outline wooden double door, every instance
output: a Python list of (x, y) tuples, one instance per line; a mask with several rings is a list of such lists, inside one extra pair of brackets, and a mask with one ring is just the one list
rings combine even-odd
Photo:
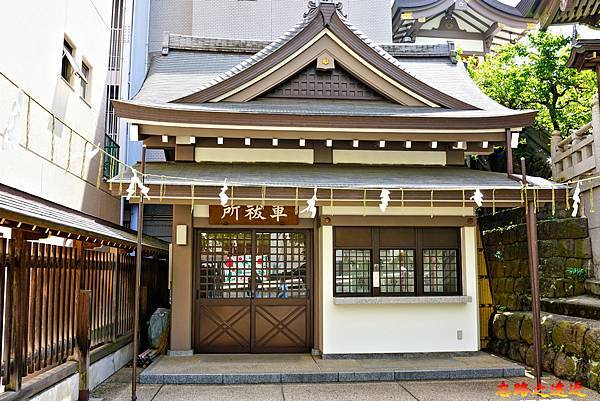
[(194, 352), (199, 353), (253, 353), (308, 352), (312, 345), (311, 292), (312, 275), (310, 231), (235, 230), (209, 231), (199, 229), (195, 232), (194, 275)]

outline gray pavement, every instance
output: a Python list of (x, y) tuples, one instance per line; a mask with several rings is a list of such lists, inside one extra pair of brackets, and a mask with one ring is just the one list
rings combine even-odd
[[(503, 398), (496, 394), (498, 384), (504, 380), (512, 391), (515, 383), (527, 382), (532, 388), (534, 381), (530, 376), (499, 379), (437, 381), (414, 381), (347, 383), (284, 384), (240, 385), (196, 385), (142, 384), (138, 386), (138, 401), (189, 401), (193, 400), (222, 401), (376, 401), (484, 401), (513, 400), (519, 401), (537, 399), (531, 396), (520, 396), (512, 394), (507, 398)], [(109, 401), (123, 401), (130, 400), (131, 389), (130, 385), (131, 369), (124, 368), (94, 390), (92, 396)], [(600, 401), (600, 394), (584, 388), (585, 398), (574, 396), (570, 398), (556, 397), (544, 398), (549, 401), (559, 400), (577, 400)], [(554, 376), (546, 376), (543, 383), (549, 387), (559, 381)], [(569, 382), (563, 381), (568, 390)]]

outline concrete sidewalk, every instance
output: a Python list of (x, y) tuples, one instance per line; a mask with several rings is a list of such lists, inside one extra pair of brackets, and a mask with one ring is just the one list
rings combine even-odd
[[(193, 385), (141, 384), (138, 389), (138, 401), (187, 401), (196, 400), (219, 401), (368, 401), (385, 401), (389, 400), (410, 401), (495, 401), (510, 399), (518, 401), (536, 399), (536, 397), (512, 395), (508, 398), (503, 398), (496, 394), (497, 387), (503, 379), (512, 390), (515, 384), (526, 381), (532, 389), (535, 382), (529, 377), (513, 377), (515, 378), (472, 380), (381, 382), (349, 383), (283, 384), (245, 385)], [(131, 369), (124, 368), (93, 391), (93, 396), (108, 401), (129, 401), (131, 396), (130, 378)], [(585, 398), (574, 396), (570, 398), (544, 398), (548, 401), (561, 400), (577, 400), (600, 401), (598, 393), (584, 388)], [(559, 381), (552, 376), (546, 376), (544, 382), (547, 387)], [(570, 384), (563, 381), (567, 390)]]
[(525, 372), (523, 367), (511, 361), (483, 352), (474, 353), (422, 354), (370, 359), (323, 359), (306, 354), (259, 354), (197, 355), (181, 357), (164, 356), (157, 360), (140, 375), (140, 383), (147, 384), (263, 384), (286, 383), (321, 383), (423, 380), (474, 379), (522, 377)]

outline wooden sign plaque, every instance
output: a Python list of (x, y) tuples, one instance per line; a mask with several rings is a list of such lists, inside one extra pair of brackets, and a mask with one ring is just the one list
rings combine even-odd
[(284, 206), (238, 205), (224, 207), (219, 205), (209, 205), (209, 224), (214, 225), (299, 225), (299, 216), (296, 214), (294, 206)]

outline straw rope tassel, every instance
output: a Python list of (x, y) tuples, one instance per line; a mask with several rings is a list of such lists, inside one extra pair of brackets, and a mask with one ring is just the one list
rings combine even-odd
[(96, 184), (96, 188), (99, 189), (102, 181), (102, 171), (103, 165), (104, 155), (102, 152), (100, 155), (98, 167)]
[(589, 194), (590, 200), (590, 213), (591, 213), (595, 212), (594, 197), (594, 189), (593, 182), (594, 181), (590, 180), (590, 196)]
[(565, 210), (568, 211), (570, 208), (569, 191), (569, 187), (567, 183), (566, 185), (565, 191), (566, 201), (566, 206)]
[(109, 190), (112, 191), (113, 185), (112, 179), (113, 177), (112, 175), (114, 171), (114, 161), (111, 157), (109, 164), (109, 179), (111, 179), (109, 182)]
[(295, 189), (295, 199), (294, 204), (295, 210), (295, 214), (298, 214), (299, 210), (299, 189), (297, 186)]
[(462, 192), (462, 216), (465, 217), (466, 215), (465, 211), (466, 207), (466, 199), (465, 194), (465, 190), (463, 187)]
[(528, 195), (527, 188), (524, 186), (523, 186), (525, 202), (525, 214), (528, 215), (528, 205), (527, 207), (528, 201)]
[(121, 195), (123, 190), (123, 187), (124, 173), (126, 165), (122, 168), (120, 172), (119, 189), (119, 195)]
[(164, 176), (161, 180), (159, 191), (159, 199), (161, 203), (163, 201), (164, 193), (164, 187), (165, 189), (164, 180)]
[(261, 205), (264, 209), (265, 205), (266, 189), (266, 187), (264, 184), (261, 189), (262, 200), (261, 201)]
[(232, 207), (234, 204), (234, 188), (235, 187), (231, 186), (231, 190), (230, 203)]
[(25, 148), (29, 150), (29, 144), (30, 124), (30, 119), (31, 103), (31, 99), (32, 98), (28, 97), (27, 107), (26, 124), (26, 129)]
[(330, 213), (333, 214), (333, 209), (334, 199), (333, 201), (334, 191), (332, 187), (330, 190)]
[(404, 189), (402, 188), (400, 189), (401, 193), (401, 207), (404, 207)]
[(87, 147), (87, 142), (84, 142), (82, 158), (81, 169), (80, 174), (80, 178), (83, 179), (85, 166), (86, 157)]
[(191, 187), (191, 213), (193, 214), (194, 207), (195, 189), (195, 184), (192, 184)]
[(71, 160), (72, 146), (72, 142), (73, 132), (71, 128), (70, 131), (68, 140), (67, 159), (66, 170), (68, 171), (70, 170)]
[(431, 190), (430, 207), (431, 205), (431, 216), (429, 217), (433, 218), (434, 216), (434, 190)]
[(363, 216), (366, 216), (367, 212), (367, 202), (366, 198), (367, 194), (367, 190), (365, 189), (363, 192)]
[(54, 162), (55, 146), (55, 125), (56, 119), (54, 115), (52, 115), (51, 134), (51, 162)]
[(555, 188), (556, 187), (552, 186), (552, 192), (551, 190), (552, 198), (552, 215), (555, 216), (556, 212), (555, 194)]

